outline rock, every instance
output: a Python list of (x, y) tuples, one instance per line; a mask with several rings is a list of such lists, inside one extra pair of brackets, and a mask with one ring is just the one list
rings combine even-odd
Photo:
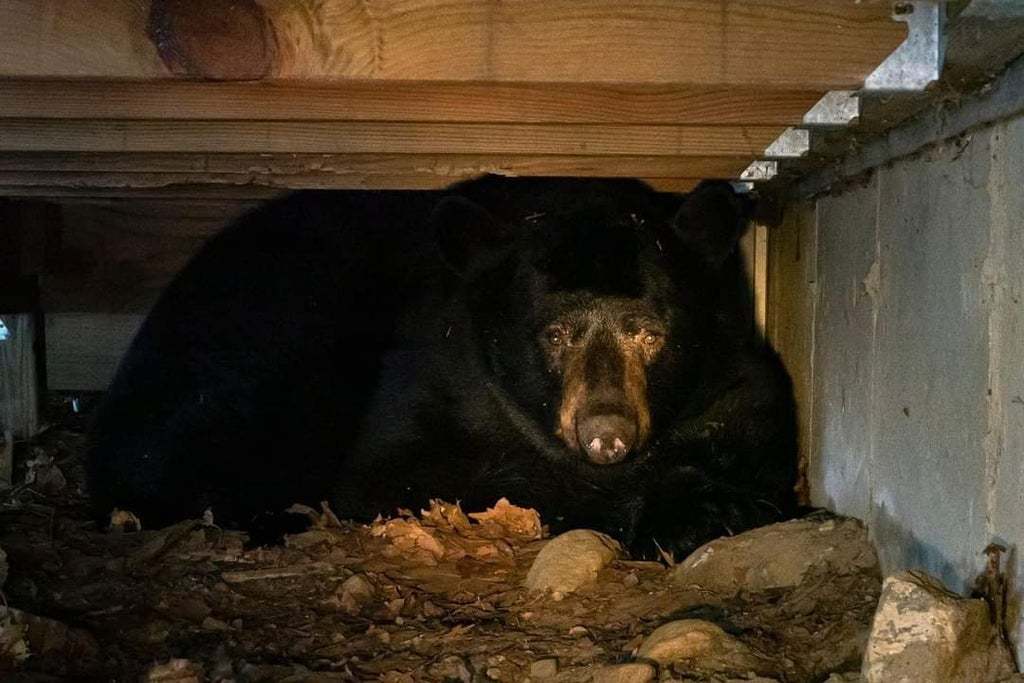
[(21, 624), (16, 623), (5, 610), (0, 616), (0, 671), (9, 671), (18, 667), (23, 662), (31, 656), (27, 639), (27, 627)]
[(886, 578), (867, 646), (862, 671), (865, 683), (945, 681), (997, 682), (1012, 675), (1014, 671), (1012, 656), (991, 620), (987, 603), (980, 599), (966, 599), (950, 592), (937, 580), (921, 572), (904, 572)]
[(332, 598), (328, 599), (328, 603), (337, 607), (347, 614), (354, 615), (358, 614), (363, 608), (374, 600), (376, 595), (376, 589), (373, 583), (362, 574), (355, 574), (343, 582)]
[(766, 526), (734, 536), (717, 539), (702, 546), (671, 571), (670, 578), (677, 583), (697, 586), (726, 597), (733, 596), (741, 591), (753, 592), (798, 586), (810, 573), (824, 569), (831, 575), (863, 572), (879, 574), (877, 556), (862, 524), (851, 518), (832, 517), (826, 519), (816, 515)]
[(27, 469), (25, 477), (25, 484), (30, 485), (35, 490), (47, 495), (59, 493), (67, 486), (67, 481), (62, 471), (54, 462), (54, 458), (37, 448), (35, 457), (26, 462)]
[(55, 465), (48, 466), (50, 467), (41, 468), (37, 471), (33, 487), (46, 495), (53, 495), (58, 493), (67, 487), (67, 480), (61, 469)]
[(536, 679), (541, 680), (553, 678), (558, 674), (558, 663), (557, 659), (551, 658), (536, 661), (531, 664), (529, 674), (531, 679)]
[(231, 627), (225, 622), (219, 619), (208, 616), (203, 619), (200, 626), (203, 630), (210, 631), (225, 631), (230, 630)]
[(832, 673), (824, 683), (862, 683), (863, 679), (860, 673), (856, 672), (850, 672), (846, 673)]
[(655, 668), (647, 663), (637, 662), (624, 664), (605, 666), (595, 670), (592, 679), (593, 683), (647, 683), (655, 678)]
[(6, 554), (2, 548), (0, 548), (0, 589), (2, 589), (7, 580), (8, 572), (8, 566)]
[(434, 679), (446, 681), (458, 681), (461, 683), (471, 683), (472, 676), (464, 660), (458, 656), (453, 655), (442, 658), (444, 659), (428, 667), (428, 674)]
[(205, 680), (203, 667), (199, 664), (186, 659), (173, 659), (165, 664), (154, 665), (145, 675), (142, 680), (146, 683), (201, 683)]
[(44, 661), (47, 670), (52, 673), (71, 674), (91, 671), (97, 666), (101, 652), (100, 646), (89, 632), (78, 628), (72, 628), (61, 622), (51, 619), (30, 614), (14, 608), (0, 608), (0, 625), (5, 624), (21, 637), (27, 646), (27, 651), (39, 661)]
[(685, 619), (666, 623), (655, 630), (641, 643), (637, 653), (637, 657), (653, 660), (662, 665), (685, 663), (703, 671), (773, 673), (775, 668), (770, 660), (757, 654), (742, 642), (726, 633), (717, 625), (698, 619)]
[(596, 581), (599, 570), (618, 557), (622, 551), (620, 545), (610, 537), (594, 531), (581, 529), (568, 531), (554, 538), (545, 545), (535, 559), (525, 579), (525, 585), (530, 591), (541, 592), (550, 591), (556, 599)]

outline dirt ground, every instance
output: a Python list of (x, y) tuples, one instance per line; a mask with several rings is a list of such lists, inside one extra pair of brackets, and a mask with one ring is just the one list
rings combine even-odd
[(793, 588), (725, 596), (669, 580), (668, 564), (619, 559), (600, 570), (596, 584), (559, 599), (525, 591), (522, 580), (547, 539), (536, 513), (501, 503), (484, 515), (466, 515), (455, 505), (438, 504), (425, 513), (407, 512), (367, 527), (337, 520), (329, 510), (305, 510), (315, 524), (280, 547), (246, 549), (244, 534), (218, 528), (215, 520), (190, 520), (165, 529), (121, 533), (99, 529), (87, 516), (82, 480), (82, 455), (88, 404), (74, 414), (66, 397), (51, 400), (51, 427), (33, 442), (18, 445), (14, 488), (0, 498), (0, 543), (10, 569), (2, 592), (8, 608), (0, 613), (0, 679), (11, 681), (83, 680), (244, 681), (587, 681), (603, 666), (634, 660), (639, 642), (658, 626), (673, 619), (698, 618), (714, 622), (764, 658), (761, 671), (704, 671), (693, 663), (660, 665), (655, 675), (662, 680), (735, 680), (822, 681), (832, 672), (857, 670), (881, 583), (875, 572), (820, 572)]

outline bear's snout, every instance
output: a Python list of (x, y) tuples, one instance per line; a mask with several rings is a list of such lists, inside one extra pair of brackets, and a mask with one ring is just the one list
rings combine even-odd
[(618, 463), (624, 459), (635, 443), (637, 434), (636, 421), (619, 414), (599, 414), (580, 419), (576, 424), (577, 440), (581, 448), (592, 463), (603, 465)]

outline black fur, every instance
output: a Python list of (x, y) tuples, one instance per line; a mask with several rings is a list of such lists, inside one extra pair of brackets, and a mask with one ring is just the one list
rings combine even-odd
[[(644, 553), (657, 544), (680, 554), (713, 537), (782, 518), (794, 512), (795, 420), (790, 381), (774, 353), (753, 335), (744, 270), (736, 245), (744, 226), (742, 201), (724, 184), (705, 184), (687, 199), (655, 193), (639, 182), (556, 179), (491, 179), (460, 184), (449, 193), (297, 193), (247, 215), (210, 242), (164, 292), (124, 359), (96, 422), (90, 460), (90, 488), (100, 514), (115, 506), (133, 510), (151, 527), (213, 509), (218, 522), (246, 526), (260, 513), (327, 499), (340, 516), (366, 520), (442, 497), (478, 510), (505, 495), (518, 505), (536, 507), (555, 530), (584, 526), (609, 532)], [(611, 297), (643, 300), (670, 320), (664, 351), (647, 371), (652, 430), (649, 442), (617, 465), (594, 465), (554, 436), (561, 387), (545, 366), (537, 336), (555, 306), (602, 301)]]

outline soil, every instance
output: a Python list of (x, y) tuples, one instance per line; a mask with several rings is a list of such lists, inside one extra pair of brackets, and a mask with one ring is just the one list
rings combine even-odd
[[(16, 450), (16, 486), (0, 497), (0, 543), (10, 568), (3, 590), (8, 609), (0, 612), (0, 679), (37, 680), (286, 681), (587, 681), (600, 666), (632, 661), (643, 638), (670, 619), (702, 619), (713, 622), (770, 662), (770, 677), (780, 681), (821, 681), (833, 672), (857, 670), (881, 583), (874, 572), (819, 571), (796, 588), (720, 597), (698, 586), (681, 586), (669, 580), (668, 563), (616, 559), (600, 570), (594, 585), (563, 596), (527, 592), (522, 583), (547, 534), (535, 512), (502, 502), (483, 515), (466, 515), (455, 505), (438, 503), (426, 512), (401, 511), (395, 518), (364, 526), (336, 519), (329, 509), (295, 508), (314, 522), (309, 531), (288, 537), (284, 546), (248, 548), (245, 534), (216, 527), (216, 519), (190, 520), (161, 530), (115, 531), (101, 528), (89, 518), (81, 477), (87, 415), (70, 411), (67, 399), (52, 400), (50, 429)], [(700, 672), (662, 665), (656, 675), (663, 680), (733, 680), (753, 677), (753, 673)]]

